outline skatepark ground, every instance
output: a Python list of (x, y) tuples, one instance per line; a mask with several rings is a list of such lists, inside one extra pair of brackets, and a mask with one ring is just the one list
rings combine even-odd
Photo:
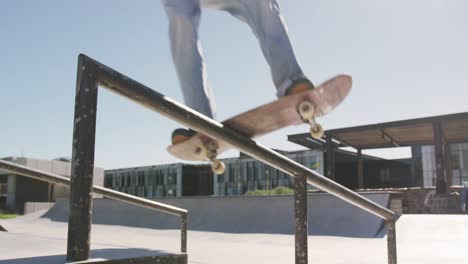
[[(212, 227), (200, 224), (200, 216), (194, 215), (191, 219), (189, 213), (189, 220), (193, 223), (188, 232), (188, 255), (189, 263), (199, 264), (206, 263), (294, 263), (294, 235), (287, 232), (266, 232), (266, 229), (259, 233), (243, 230), (241, 226), (227, 232), (209, 231)], [(468, 254), (466, 250), (468, 243), (468, 215), (402, 215), (397, 222), (397, 239), (398, 263), (468, 263)], [(67, 222), (65, 221), (67, 212), (67, 200), (59, 202), (49, 210), (40, 211), (13, 219), (0, 220), (0, 224), (9, 232), (0, 232), (0, 263), (24, 264), (35, 263), (64, 263), (67, 241)], [(180, 248), (180, 232), (179, 228), (121, 225), (117, 222), (109, 222), (110, 218), (118, 217), (115, 211), (122, 206), (112, 206), (111, 202), (104, 200), (96, 203), (95, 209), (101, 212), (94, 215), (95, 223), (92, 229), (92, 258), (108, 259), (137, 257), (168, 253), (177, 253)], [(309, 240), (309, 263), (387, 263), (385, 230), (381, 228), (372, 236), (368, 236), (369, 232), (353, 220), (359, 218), (347, 212), (348, 223), (332, 218), (325, 219), (343, 230), (346, 225), (351, 229), (350, 233), (310, 235)], [(137, 221), (143, 216), (148, 220), (148, 216), (133, 210), (131, 218)], [(326, 218), (309, 217), (310, 227), (315, 218), (318, 225), (327, 228), (321, 221)], [(360, 225), (368, 226), (372, 229), (376, 229), (371, 220)], [(255, 216), (249, 220), (253, 222), (265, 220)], [(233, 213), (230, 208), (224, 215), (231, 217)], [(245, 201), (241, 199), (229, 200), (223, 203)], [(158, 222), (158, 217), (152, 217), (154, 222)], [(318, 197), (324, 201), (330, 197)], [(253, 201), (269, 201), (261, 198)], [(365, 233), (360, 235), (352, 229)], [(370, 215), (366, 215), (370, 219), (377, 219)], [(357, 213), (360, 209), (352, 208)], [(320, 206), (314, 208), (319, 212)]]

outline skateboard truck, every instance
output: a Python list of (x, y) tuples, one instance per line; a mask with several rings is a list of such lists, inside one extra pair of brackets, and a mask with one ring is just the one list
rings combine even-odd
[(303, 101), (298, 105), (297, 110), (303, 121), (310, 124), (311, 125), (310, 129), (310, 133), (313, 138), (318, 139), (322, 138), (322, 137), (324, 133), (322, 126), (315, 121), (314, 112), (315, 114), (315, 105), (309, 101)]
[(210, 162), (212, 171), (216, 174), (223, 174), (225, 170), (225, 164), (221, 161), (216, 159), (217, 157), (217, 150), (220, 146), (214, 141), (208, 141), (207, 143), (197, 146), (195, 150), (195, 155), (199, 157), (201, 159), (208, 159)]

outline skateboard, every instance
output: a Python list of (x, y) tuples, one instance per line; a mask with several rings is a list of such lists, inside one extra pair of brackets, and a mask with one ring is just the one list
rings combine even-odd
[[(303, 124), (305, 123), (310, 125), (310, 133), (313, 138), (321, 138), (324, 133), (322, 126), (316, 122), (315, 118), (325, 115), (330, 112), (342, 102), (351, 90), (352, 82), (351, 76), (342, 74), (328, 80), (314, 89), (283, 97), (228, 119), (222, 122), (223, 125), (236, 131), (247, 137), (252, 138), (258, 137), (288, 126)], [(227, 143), (216, 139), (211, 138), (201, 133), (197, 133), (189, 139), (183, 142), (167, 147), (167, 151), (172, 155), (183, 160), (196, 161), (208, 161), (211, 165), (212, 171), (217, 174), (224, 174), (225, 166), (222, 161), (217, 160), (217, 156), (233, 147)]]

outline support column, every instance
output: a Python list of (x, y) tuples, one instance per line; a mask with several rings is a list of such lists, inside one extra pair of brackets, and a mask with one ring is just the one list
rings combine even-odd
[(305, 175), (296, 175), (294, 178), (294, 192), (295, 224), (295, 264), (308, 264), (308, 230), (307, 207), (307, 179)]
[(436, 170), (436, 182), (437, 186), (438, 194), (443, 194), (447, 193), (447, 183), (445, 175), (444, 166), (444, 157), (442, 131), (440, 122), (435, 122), (434, 124), (433, 122), (434, 145), (435, 154)]
[(326, 139), (327, 141), (326, 146), (327, 144), (326, 150), (327, 154), (326, 165), (326, 177), (330, 179), (335, 181), (336, 180), (335, 173), (335, 150), (334, 150), (332, 137), (331, 135), (327, 135)]
[(183, 192), (183, 168), (182, 166), (184, 165), (180, 165), (178, 169), (177, 168), (176, 183), (176, 197), (182, 197), (183, 195), (182, 190)]
[(67, 261), (81, 261), (89, 259), (90, 255), (90, 237), (92, 217), (92, 198), (95, 138), (96, 116), (98, 89), (96, 70), (93, 66), (86, 65), (80, 55), (78, 65), (77, 84), (75, 102), (75, 109), (73, 139), (71, 170), (70, 197), (70, 211), (68, 228)]
[(7, 191), (6, 202), (6, 206), (12, 208), (17, 208), (16, 201), (16, 193), (17, 187), (16, 189), (17, 181), (17, 176), (13, 174), (9, 174), (7, 177)]
[(449, 143), (445, 142), (444, 145), (445, 154), (444, 157), (445, 170), (445, 174), (447, 178), (447, 187), (450, 187), (453, 183), (453, 171), (452, 162), (451, 147)]
[(414, 186), (418, 186), (419, 187), (424, 188), (424, 179), (422, 166), (422, 148), (419, 144), (418, 146), (413, 146), (412, 145), (411, 150), (413, 165), (413, 182)]
[(357, 154), (358, 162), (357, 166), (358, 184), (358, 188), (360, 189), (364, 189), (364, 171), (363, 164), (362, 149), (360, 148), (357, 149)]
[(213, 189), (213, 195), (215, 196), (219, 196), (219, 188), (218, 177), (220, 176), (216, 175), (218, 174), (212, 173)]

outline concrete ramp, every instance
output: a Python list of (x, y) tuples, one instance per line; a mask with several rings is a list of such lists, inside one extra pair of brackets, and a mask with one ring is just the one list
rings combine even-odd
[[(235, 196), (233, 197), (211, 197), (171, 198), (157, 199), (157, 201), (183, 208), (189, 210), (188, 221), (188, 230), (200, 231), (235, 233), (294, 234), (294, 200), (292, 196)], [(349, 204), (328, 194), (309, 194), (308, 199), (309, 235), (356, 237), (370, 238), (376, 237), (383, 224), (381, 219), (363, 210)], [(93, 224), (118, 225), (158, 229), (180, 229), (179, 217), (161, 213), (151, 210), (108, 199), (94, 199), (93, 206)], [(43, 217), (56, 221), (67, 222), (68, 218), (69, 207), (68, 200), (59, 200)], [(367, 198), (383, 206), (388, 208), (390, 193), (368, 193), (363, 195)]]

